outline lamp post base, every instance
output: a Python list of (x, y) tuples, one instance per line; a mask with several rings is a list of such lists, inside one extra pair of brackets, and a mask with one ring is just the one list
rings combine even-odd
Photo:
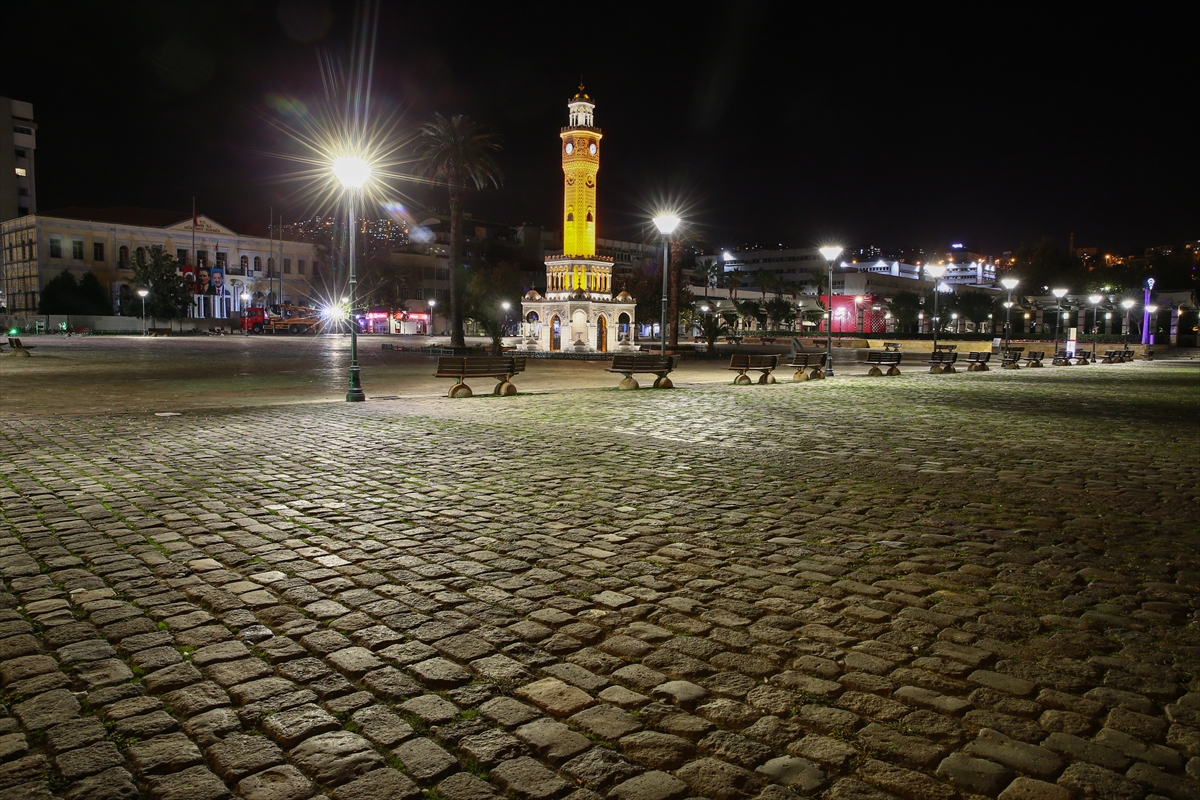
[(349, 388), (346, 397), (346, 402), (363, 402), (366, 398), (360, 382), (360, 368), (356, 365), (350, 366)]

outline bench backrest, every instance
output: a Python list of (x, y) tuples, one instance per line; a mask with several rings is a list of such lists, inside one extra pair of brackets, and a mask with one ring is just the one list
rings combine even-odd
[(1031, 350), (1026, 357), (1028, 359), (1038, 361), (1044, 359), (1045, 351), (1037, 351)]
[(793, 355), (792, 362), (789, 366), (796, 367), (825, 367), (827, 353), (797, 353)]
[(931, 353), (930, 361), (955, 363), (957, 359), (957, 352), (951, 351), (946, 351), (940, 349)]
[(21, 341), (19, 337), (13, 337), (9, 336), (8, 339), (9, 346), (15, 348), (22, 348)]
[(870, 351), (868, 355), (866, 363), (875, 364), (900, 364), (903, 354), (898, 351)]
[(968, 356), (968, 361), (981, 362), (985, 362), (990, 360), (991, 352), (971, 351)]
[(677, 367), (680, 356), (675, 354), (670, 356), (633, 354), (634, 355), (617, 355), (613, 356), (612, 371), (621, 371), (656, 372), (665, 370), (670, 371)]
[(437, 364), (437, 372), (487, 375), (500, 374), (512, 374), (525, 370), (525, 359), (501, 356), (439, 356)]
[(737, 369), (756, 369), (765, 368), (774, 369), (778, 364), (778, 355), (735, 354), (731, 356), (730, 368)]

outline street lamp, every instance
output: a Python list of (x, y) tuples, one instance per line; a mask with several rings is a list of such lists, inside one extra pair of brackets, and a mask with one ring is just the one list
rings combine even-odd
[(861, 295), (854, 296), (856, 321), (859, 333), (863, 333), (863, 324), (862, 319), (859, 315), (860, 305), (865, 302), (865, 297)]
[(668, 303), (668, 274), (670, 259), (670, 236), (680, 223), (682, 219), (672, 214), (655, 216), (652, 221), (663, 236), (664, 242), (663, 279), (660, 336), (660, 354), (666, 356), (667, 311)]
[[(1062, 316), (1062, 307), (1061, 303), (1062, 299), (1067, 293), (1067, 289), (1057, 288), (1052, 290), (1052, 294), (1056, 297), (1057, 301), (1056, 310), (1056, 321), (1054, 333), (1054, 341), (1052, 353), (1052, 363), (1058, 359), (1057, 340), (1058, 328), (1060, 327)], [(1070, 361), (1064, 358), (1064, 365), (1069, 365)]]
[(428, 301), (429, 311), (429, 321), (427, 335), (433, 336), (434, 328), (434, 314), (437, 301), (433, 299)]
[(501, 302), (501, 306), (505, 313), (504, 327), (506, 332), (507, 332), (509, 321), (510, 316), (509, 311), (511, 308), (511, 304), (507, 301)]
[(825, 377), (834, 377), (832, 358), (833, 293), (833, 270), (834, 262), (844, 249), (840, 246), (831, 245), (819, 248), (819, 252), (826, 259), (828, 266), (829, 297), (827, 307), (828, 316), (827, 331), (826, 362)]
[[(1003, 278), (1001, 283), (1008, 293), (1008, 299), (1005, 305), (1006, 310), (1005, 333), (1005, 344), (1004, 348), (1006, 352), (1010, 349), (1011, 322), (1012, 292), (1019, 283), (1019, 279), (1011, 278)], [(1015, 368), (1015, 361), (1013, 363)]]
[(1126, 317), (1124, 329), (1123, 349), (1128, 349), (1128, 343), (1130, 324), (1130, 313), (1132, 308), (1135, 304), (1135, 301), (1131, 299), (1125, 299), (1120, 303), (1126, 312)]
[(938, 281), (944, 274), (946, 270), (946, 266), (941, 264), (935, 265), (930, 264), (925, 266), (926, 274), (930, 276), (934, 279), (934, 297), (933, 320), (933, 352), (937, 353), (938, 330), (939, 324), (938, 308), (939, 290)]
[(1102, 295), (1094, 294), (1089, 296), (1088, 300), (1093, 304), (1093, 336), (1092, 349), (1090, 363), (1096, 364), (1096, 345), (1098, 325), (1098, 304), (1104, 299)]
[(142, 299), (143, 312), (142, 316), (143, 326), (143, 335), (146, 335), (147, 331), (146, 326), (146, 298), (150, 292), (146, 289), (139, 289), (137, 293)]
[(954, 327), (955, 334), (959, 333), (958, 320), (959, 316), (957, 312), (952, 312), (952, 320)]
[(335, 160), (332, 165), (332, 170), (346, 192), (348, 209), (349, 269), (351, 360), (349, 371), (349, 386), (346, 398), (347, 402), (365, 402), (365, 394), (360, 383), (360, 370), (357, 360), (357, 335), (354, 314), (357, 300), (356, 293), (355, 251), (357, 202), (360, 191), (371, 175), (371, 166), (362, 158), (355, 156), (344, 156)]
[(1154, 316), (1158, 310), (1158, 306), (1154, 304), (1145, 305), (1146, 319), (1146, 329), (1143, 338), (1148, 345), (1153, 345), (1153, 341), (1154, 331), (1151, 330), (1151, 326), (1154, 322)]

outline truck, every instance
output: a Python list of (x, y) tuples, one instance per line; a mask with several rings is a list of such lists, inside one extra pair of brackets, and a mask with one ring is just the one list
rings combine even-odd
[(318, 333), (324, 328), (325, 322), (317, 310), (309, 307), (284, 304), (280, 306), (272, 306), (269, 310), (262, 307), (248, 307), (242, 311), (242, 330), (257, 333), (269, 332), (274, 333), (281, 333), (285, 332), (295, 334)]

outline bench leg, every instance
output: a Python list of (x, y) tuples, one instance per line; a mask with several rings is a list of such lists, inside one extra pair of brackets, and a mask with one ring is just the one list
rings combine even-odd
[(748, 385), (751, 383), (751, 379), (750, 379), (743, 370), (739, 375), (735, 377), (734, 382), (733, 380), (734, 385)]
[(1002, 369), (1009, 369), (1011, 370), (1020, 369), (1019, 363), (1013, 362), (1009, 362), (1002, 365)]
[(796, 381), (805, 381), (809, 380), (809, 376), (807, 372), (806, 373), (803, 368), (794, 373), (793, 380)]
[(930, 374), (943, 374), (944, 369), (941, 365), (935, 364), (931, 366), (929, 370)]
[(620, 383), (618, 388), (622, 390), (635, 390), (639, 388), (639, 383), (633, 378), (632, 374), (626, 374), (625, 378)]
[(887, 370), (886, 375), (889, 376), (896, 376), (901, 375), (901, 371), (897, 367), (893, 365)]
[(868, 372), (868, 376), (882, 376), (882, 372), (878, 366), (871, 366)]
[(764, 372), (760, 377), (758, 381), (759, 385), (766, 385), (775, 384), (776, 380), (774, 376), (769, 372)]
[(821, 380), (826, 378), (823, 368), (816, 367), (818, 368), (813, 368), (810, 378), (814, 380)]
[(517, 392), (516, 388), (507, 378), (497, 383), (497, 384), (493, 391), (493, 395), (504, 396), (514, 396)]
[(31, 354), (28, 349), (23, 347), (19, 348), (14, 348), (11, 355), (15, 356), (26, 357), (31, 357)]
[[(656, 379), (653, 385), (653, 388), (660, 389), (668, 389), (673, 388), (673, 383), (667, 374), (660, 374)], [(747, 383), (750, 381), (747, 378)]]
[(448, 397), (453, 398), (468, 398), (472, 396), (472, 391), (468, 385), (463, 382), (456, 383), (449, 391)]
[(956, 374), (957, 372), (956, 368), (952, 365), (945, 365), (943, 372), (950, 374)]

